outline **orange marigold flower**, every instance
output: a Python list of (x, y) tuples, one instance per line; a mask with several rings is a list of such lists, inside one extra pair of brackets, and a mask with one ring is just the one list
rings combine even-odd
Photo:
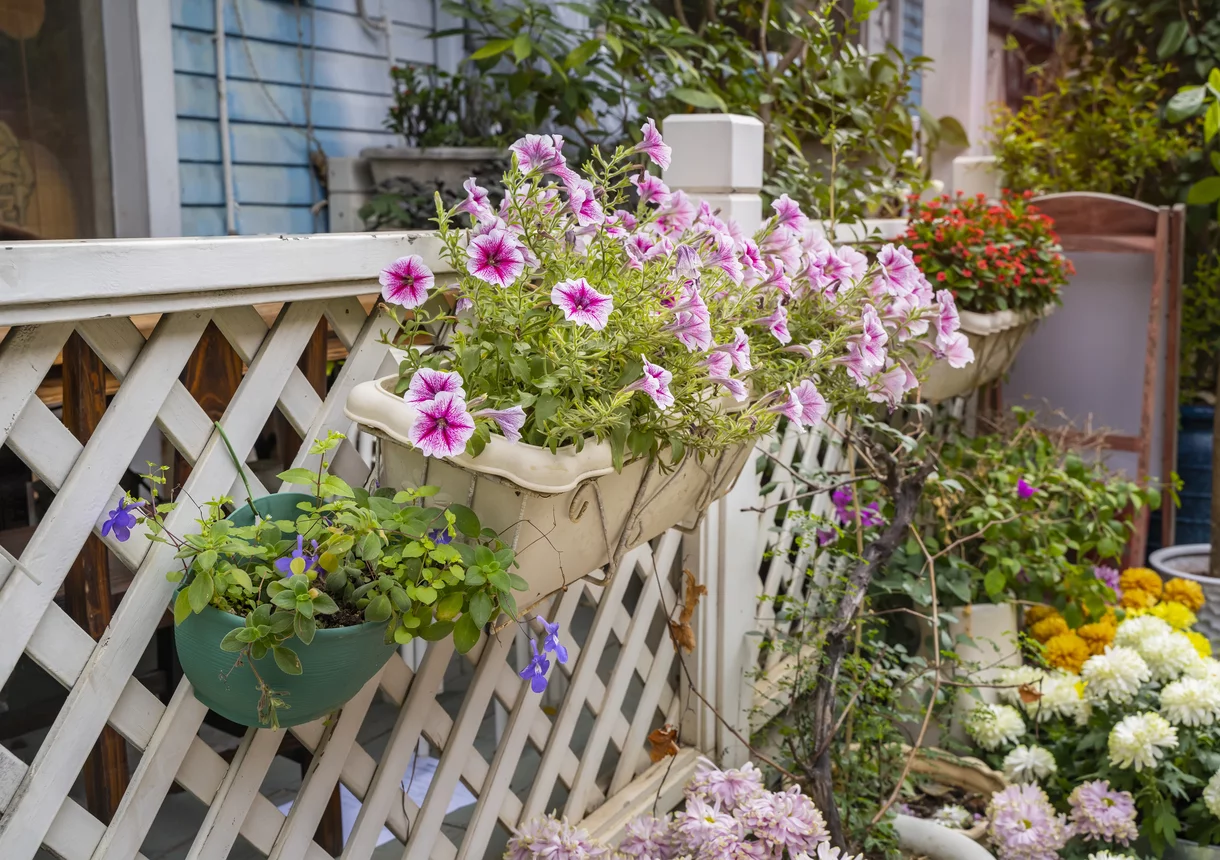
[(1159, 575), (1147, 568), (1136, 567), (1124, 570), (1120, 577), (1120, 586), (1124, 592), (1130, 589), (1140, 590), (1150, 595), (1155, 599), (1159, 599), (1163, 588), (1163, 582)]
[(1102, 621), (1083, 625), (1075, 632), (1087, 645), (1091, 656), (1105, 653), (1105, 648), (1113, 642), (1116, 632), (1116, 628), (1113, 624)]
[(1205, 603), (1205, 599), (1201, 585), (1196, 582), (1180, 578), (1174, 578), (1165, 583), (1161, 599), (1168, 601), (1174, 601), (1184, 605), (1193, 612), (1197, 612)]
[(1080, 636), (1071, 631), (1054, 636), (1045, 643), (1045, 655), (1048, 662), (1053, 666), (1077, 674), (1081, 671), (1083, 665), (1092, 655), (1089, 644)]
[(1038, 641), (1045, 644), (1052, 638), (1069, 632), (1069, 627), (1065, 619), (1057, 614), (1041, 620), (1030, 627), (1031, 635)]
[(1025, 608), (1024, 613), (1024, 622), (1027, 627), (1031, 627), (1035, 624), (1044, 619), (1059, 614), (1057, 610), (1053, 607), (1048, 605), (1033, 605)]
[(1119, 604), (1122, 608), (1132, 610), (1141, 610), (1146, 609), (1156, 604), (1157, 598), (1148, 592), (1137, 588), (1126, 588), (1123, 593), (1122, 597)]

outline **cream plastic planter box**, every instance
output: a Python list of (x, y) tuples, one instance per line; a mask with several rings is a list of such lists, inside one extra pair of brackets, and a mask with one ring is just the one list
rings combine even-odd
[(966, 394), (999, 378), (1010, 368), (1024, 341), (1032, 332), (1038, 321), (1053, 312), (1055, 305), (1049, 305), (1043, 309), (1019, 312), (1009, 310), (983, 314), (967, 311), (959, 312), (961, 329), (967, 335), (969, 344), (975, 355), (975, 361), (963, 368), (953, 368), (944, 359), (933, 364), (921, 389), (922, 397), (928, 401), (937, 402)]
[(589, 443), (579, 452), (569, 445), (552, 454), (549, 449), (505, 440), (495, 434), (477, 458), (464, 454), (442, 459), (426, 458), (407, 443), (414, 412), (394, 390), (396, 375), (357, 385), (348, 397), (345, 415), (382, 439), (381, 485), (401, 488), (428, 485), (439, 486), (436, 504), (462, 503), (474, 509), (484, 526), (494, 529), (515, 550), (520, 574), (529, 584), (529, 591), (516, 596), (523, 611), (577, 580), (596, 573), (613, 558), (675, 526), (693, 529), (710, 503), (729, 491), (747, 460), (752, 446), (746, 442), (701, 462), (692, 454), (667, 473), (643, 460), (628, 462), (621, 473), (615, 472), (608, 443)]
[(494, 147), (439, 147), (425, 148), (403, 147), (375, 147), (362, 150), (359, 157), (366, 160), (374, 183), (379, 184), (385, 181), (403, 177), (427, 184), (438, 180), (454, 191), (460, 189), (462, 182), (479, 170), (498, 159), (507, 159), (508, 151)]

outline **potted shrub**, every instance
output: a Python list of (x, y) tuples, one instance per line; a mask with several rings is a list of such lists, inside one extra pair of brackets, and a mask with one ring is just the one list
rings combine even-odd
[[(165, 484), (164, 469), (145, 476), (154, 487), (151, 503), (126, 498), (102, 527), (125, 541), (136, 524), (145, 524), (149, 539), (174, 546), (181, 568), (168, 576), (179, 583), (173, 603), (177, 654), (197, 698), (215, 712), (244, 726), (293, 726), (316, 719), (340, 707), (382, 668), (398, 646), (418, 636), (432, 642), (450, 636), (463, 654), (476, 645), (486, 624), (501, 613), (518, 615), (512, 591), (524, 589), (524, 581), (512, 571), (515, 555), (464, 506), (426, 507), (423, 502), (437, 493), (437, 487), (366, 492), (329, 473), (324, 459), (316, 471), (293, 468), (279, 475), (288, 484), (309, 487), (310, 493), (282, 492), (258, 498), (226, 516), (227, 497), (206, 503), (194, 532), (175, 534), (165, 521), (176, 503), (159, 501), (157, 488)], [(323, 456), (344, 437), (333, 432), (310, 451)]]
[(965, 394), (1000, 377), (1007, 371), (1033, 325), (1060, 304), (1060, 291), (1074, 272), (1073, 264), (1064, 256), (1050, 219), (1029, 202), (1032, 192), (1016, 195), (1005, 192), (999, 201), (987, 201), (983, 195), (936, 198), (924, 204), (915, 199), (903, 243), (914, 253), (915, 260), (935, 287), (951, 291), (959, 304), (962, 331), (967, 334), (976, 359), (969, 368), (957, 368), (944, 361), (933, 366), (921, 393), (928, 400), (937, 401)]
[[(872, 401), (894, 404), (919, 383), (913, 370), (935, 353), (969, 361), (950, 294), (934, 292), (902, 249), (882, 249), (889, 266), (871, 265), (861, 253), (827, 246), (792, 200), (778, 199), (773, 214), (752, 238), (643, 170), (639, 155), (666, 166), (670, 152), (649, 119), (640, 144), (594, 155), (583, 174), (566, 165), (559, 136), (529, 136), (513, 144), (514, 165), (504, 176), (505, 196), (497, 208), (473, 182), (467, 201), (438, 213), (443, 254), (459, 276), (439, 313), (424, 303), (437, 292), (433, 276), (419, 256), (404, 258), (382, 272), (383, 296), (402, 325), (396, 341), (405, 348), (399, 374), (354, 388), (346, 414), (385, 438), (383, 484), (437, 484), (443, 497), (470, 504), (516, 551), (530, 584), (527, 606), (610, 561), (612, 572), (625, 551), (679, 523), (693, 526), (708, 504), (729, 489), (755, 441), (783, 417), (802, 426), (820, 423), (827, 414)], [(426, 327), (434, 337), (429, 347), (415, 347)], [(455, 224), (468, 215), (471, 228)]]

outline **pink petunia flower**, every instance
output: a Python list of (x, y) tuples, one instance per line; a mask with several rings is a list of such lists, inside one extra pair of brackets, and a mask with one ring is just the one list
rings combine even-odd
[(595, 188), (589, 181), (577, 178), (567, 185), (569, 194), (568, 203), (570, 209), (575, 216), (578, 224), (583, 227), (601, 223), (605, 221), (605, 215), (597, 200)]
[(703, 261), (696, 249), (689, 245), (683, 244), (677, 246), (675, 256), (675, 274), (684, 278), (691, 277), (700, 271), (703, 266)]
[(733, 399), (739, 402), (746, 400), (748, 395), (748, 390), (745, 384), (741, 380), (727, 376), (722, 376), (714, 375), (710, 377), (711, 381), (725, 388)]
[(464, 381), (459, 373), (451, 371), (443, 371), (426, 368), (419, 368), (412, 377), (408, 389), (403, 395), (403, 399), (408, 403), (416, 404), (429, 402), (442, 393), (448, 393), (459, 399), (465, 400)]
[(634, 147), (633, 152), (645, 153), (652, 162), (664, 169), (670, 165), (671, 157), (671, 147), (664, 142), (652, 118), (648, 118), (641, 130), (643, 137), (642, 142)]
[(572, 171), (568, 168), (562, 151), (563, 145), (563, 137), (556, 134), (548, 135), (528, 134), (512, 144), (509, 149), (516, 157), (518, 167), (524, 174), (536, 171), (554, 173), (562, 177), (572, 175)]
[(884, 364), (886, 357), (885, 347), (888, 341), (888, 333), (881, 322), (875, 309), (872, 305), (865, 305), (862, 314), (862, 329), (860, 333), (852, 336), (848, 339), (850, 344), (856, 345), (861, 353), (874, 367), (879, 368)]
[(813, 426), (824, 419), (828, 411), (827, 403), (812, 381), (807, 379), (802, 381), (792, 390), (795, 397), (801, 405), (801, 421), (804, 425)]
[(629, 181), (637, 190), (641, 204), (664, 203), (670, 195), (670, 190), (660, 177), (644, 172), (630, 176)]
[(601, 294), (591, 286), (584, 277), (573, 280), (566, 280), (555, 285), (550, 296), (552, 303), (563, 311), (565, 319), (600, 331), (607, 325), (609, 315), (613, 309), (613, 302), (611, 296)]
[(467, 192), (467, 198), (455, 208), (457, 212), (463, 212), (472, 216), (477, 222), (482, 223), (493, 221), (497, 217), (490, 203), (487, 190), (479, 186), (472, 176), (463, 182), (463, 187)]
[(641, 378), (625, 387), (624, 391), (642, 391), (652, 398), (657, 405), (663, 410), (667, 409), (673, 405), (675, 400), (668, 387), (672, 379), (672, 373), (657, 365), (651, 363), (641, 355), (643, 362), (643, 374)]
[(878, 252), (876, 260), (878, 268), (878, 273), (873, 283), (886, 294), (897, 296), (906, 294), (915, 289), (919, 275), (919, 271), (913, 260), (912, 253), (909, 248), (887, 244)]
[(845, 245), (838, 248), (835, 254), (847, 267), (850, 273), (849, 277), (853, 281), (857, 282), (863, 278), (868, 268), (867, 257), (850, 246)]
[(521, 439), (521, 431), (526, 419), (522, 406), (514, 406), (507, 409), (483, 409), (472, 414), (474, 419), (485, 418), (494, 421), (499, 428), (502, 435), (510, 442), (515, 443)]
[(902, 363), (895, 363), (883, 373), (873, 379), (867, 390), (867, 398), (872, 402), (885, 403), (892, 409), (896, 407), (909, 388), (912, 379), (917, 386), (918, 381)]
[(848, 341), (846, 346), (845, 355), (839, 358), (833, 359), (832, 363), (842, 365), (858, 387), (867, 387), (870, 383), (870, 377), (879, 367), (870, 355), (866, 354), (858, 343)]
[(410, 309), (423, 304), (434, 284), (434, 276), (430, 269), (425, 265), (421, 256), (411, 255), (399, 259), (380, 272), (379, 281), (382, 287), (382, 296), (385, 301)]
[(947, 360), (951, 367), (960, 369), (973, 362), (975, 358), (974, 352), (969, 345), (969, 340), (963, 332), (958, 331), (948, 338), (944, 345), (935, 351), (936, 356)]
[(940, 290), (935, 293), (936, 305), (936, 314), (934, 318), (933, 333), (937, 346), (943, 348), (960, 328), (960, 318), (952, 292), (948, 290)]
[(727, 353), (720, 351), (712, 351), (703, 359), (698, 364), (708, 369), (709, 376), (714, 377), (727, 377), (731, 374), (732, 366), (732, 361)]
[(819, 340), (814, 340), (807, 344), (795, 344), (783, 347), (781, 351), (791, 352), (799, 354), (810, 360), (821, 353), (824, 344)]
[(737, 256), (732, 242), (725, 236), (723, 240), (718, 238), (713, 247), (704, 254), (704, 262), (707, 267), (718, 269), (726, 274), (736, 284), (740, 284), (743, 279), (743, 266), (741, 260)]
[(416, 408), (415, 420), (408, 433), (408, 440), (426, 457), (447, 457), (462, 453), (475, 430), (474, 420), (467, 411), (464, 399), (447, 392), (440, 392), (433, 400), (419, 404)]
[(790, 385), (786, 389), (782, 389), (772, 392), (767, 396), (771, 398), (778, 397), (778, 402), (768, 408), (767, 411), (778, 414), (787, 418), (799, 427), (803, 426), (804, 407)]
[(728, 344), (724, 344), (713, 347), (714, 351), (727, 354), (738, 371), (745, 372), (752, 370), (749, 339), (743, 329), (736, 327), (734, 331), (734, 341)]
[(691, 311), (677, 311), (672, 321), (664, 326), (662, 330), (673, 333), (681, 343), (687, 347), (689, 351), (706, 351), (712, 346), (712, 332), (709, 320)]
[(787, 344), (792, 340), (787, 323), (787, 311), (784, 305), (778, 303), (774, 310), (769, 316), (755, 321), (766, 326), (777, 340), (782, 344)]
[(801, 270), (803, 257), (801, 244), (796, 233), (786, 230), (774, 230), (764, 238), (760, 245), (760, 250), (766, 257), (776, 257), (781, 261), (785, 274), (794, 275)]
[(477, 278), (495, 286), (506, 287), (513, 283), (522, 273), (525, 262), (521, 247), (513, 236), (507, 230), (493, 230), (471, 240), (468, 250), (467, 270)]
[(661, 203), (658, 209), (656, 223), (663, 233), (681, 233), (692, 227), (696, 214), (696, 207), (683, 190), (679, 189), (668, 195)]
[(776, 224), (779, 229), (788, 231), (799, 236), (806, 228), (808, 220), (798, 204), (785, 193), (772, 203), (772, 208), (776, 213)]

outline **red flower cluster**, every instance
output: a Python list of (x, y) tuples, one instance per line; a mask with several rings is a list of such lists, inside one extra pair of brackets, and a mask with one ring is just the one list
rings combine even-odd
[(951, 289), (961, 309), (978, 312), (1037, 309), (1060, 301), (1060, 290), (1076, 271), (1062, 251), (1051, 219), (1030, 203), (1031, 191), (1018, 195), (1005, 191), (1000, 202), (988, 202), (985, 197), (945, 196), (923, 203), (911, 197), (911, 213), (903, 243), (912, 250), (915, 262), (936, 287)]

